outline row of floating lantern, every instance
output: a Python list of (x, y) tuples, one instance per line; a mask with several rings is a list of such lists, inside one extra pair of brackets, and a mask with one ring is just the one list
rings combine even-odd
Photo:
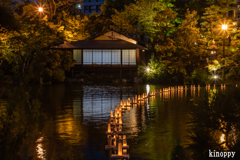
[[(121, 100), (119, 107), (116, 104), (115, 108), (114, 115), (112, 110), (111, 110), (108, 124), (108, 128), (106, 133), (107, 135), (108, 143), (105, 147), (106, 150), (110, 150), (117, 151), (117, 154), (113, 154), (112, 153), (111, 158), (116, 159), (124, 159), (129, 158), (129, 154), (127, 154), (127, 149), (129, 149), (129, 145), (128, 147), (127, 142), (126, 135), (122, 132), (122, 128), (123, 124), (122, 121), (122, 117), (126, 111), (126, 110), (130, 110), (130, 107), (135, 104), (141, 104), (141, 102), (145, 103), (145, 99), (146, 99), (153, 96), (153, 98), (156, 94), (163, 93), (164, 98), (165, 96), (167, 99), (170, 95), (169, 96), (170, 91), (181, 90), (182, 93), (184, 89), (188, 89), (187, 85), (183, 86), (172, 86), (167, 88), (163, 88), (158, 90), (151, 91), (149, 95), (146, 93), (141, 94), (143, 95), (135, 95), (135, 97), (132, 97), (132, 102), (130, 98), (127, 99), (129, 100)], [(195, 89), (196, 87), (195, 85), (191, 85), (189, 89)], [(225, 88), (226, 86), (225, 84), (221, 84), (221, 88)], [(206, 87), (208, 89), (211, 87), (210, 84), (207, 84)], [(198, 85), (197, 89), (200, 89), (200, 85)], [(214, 87), (215, 89), (215, 85), (214, 83)], [(237, 83), (236, 86), (237, 88)]]
[[(108, 129), (106, 133), (107, 135), (108, 140), (108, 144), (105, 147), (106, 150), (110, 150), (117, 151), (117, 154), (112, 154), (110, 158), (117, 159), (129, 158), (129, 154), (127, 154), (127, 149), (129, 149), (129, 145), (128, 147), (127, 142), (126, 135), (122, 132), (122, 128), (123, 124), (122, 121), (122, 117), (127, 109), (128, 108), (131, 106), (131, 102), (129, 97), (128, 100), (121, 100), (119, 107), (116, 104), (115, 108), (114, 115), (112, 110), (111, 109), (108, 125)], [(136, 96), (135, 99), (133, 97), (132, 102), (135, 103), (136, 101)]]

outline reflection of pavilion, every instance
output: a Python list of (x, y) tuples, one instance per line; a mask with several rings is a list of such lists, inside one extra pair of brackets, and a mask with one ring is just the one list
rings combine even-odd
[[(80, 119), (83, 120), (83, 123), (94, 122), (102, 121), (106, 122), (108, 119), (110, 115), (110, 111), (115, 109), (115, 105), (120, 105), (120, 101), (125, 98), (125, 100), (130, 97), (134, 97), (134, 92), (131, 87), (122, 87), (122, 88), (111, 86), (104, 87), (88, 86), (83, 86), (81, 90), (75, 91), (76, 92), (73, 98), (73, 114), (74, 118)], [(131, 114), (134, 114), (130, 112), (132, 118), (136, 116)]]

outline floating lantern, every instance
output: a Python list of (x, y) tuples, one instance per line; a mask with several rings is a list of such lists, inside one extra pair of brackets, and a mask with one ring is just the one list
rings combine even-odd
[(127, 146), (127, 141), (125, 140), (127, 139), (123, 140), (123, 146)]
[(118, 116), (121, 117), (122, 116), (122, 112), (119, 112)]
[(112, 124), (108, 123), (108, 133), (111, 133), (111, 125)]
[(134, 97), (132, 97), (132, 103), (135, 103)]
[(224, 89), (226, 87), (225, 83), (224, 85)]
[(120, 117), (119, 120), (119, 124), (122, 124), (122, 117)]
[(127, 139), (126, 138), (126, 135), (123, 135), (123, 140)]
[(118, 155), (121, 156), (122, 156), (122, 143), (118, 143)]
[(129, 149), (129, 146), (127, 144), (127, 140), (125, 140), (127, 139), (123, 140), (123, 143), (122, 148), (125, 149)]
[(112, 146), (112, 138), (111, 135), (108, 139), (108, 146)]
[(198, 89), (200, 89), (200, 85), (198, 85)]
[(108, 145), (105, 146), (105, 150), (113, 150), (114, 148), (114, 146), (112, 146), (112, 137), (110, 135), (108, 138)]
[(237, 87), (238, 87), (237, 83), (236, 86)]
[(111, 109), (111, 118), (113, 118), (113, 111)]
[(188, 85), (185, 85), (185, 89), (188, 89), (187, 86)]
[(127, 106), (130, 106), (130, 100), (127, 100)]

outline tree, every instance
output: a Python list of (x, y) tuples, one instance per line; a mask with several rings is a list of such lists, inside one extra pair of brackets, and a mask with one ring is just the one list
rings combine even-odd
[(114, 0), (116, 1), (109, 0), (105, 0), (103, 5), (101, 7), (101, 16), (102, 14), (105, 18), (110, 19), (111, 19), (111, 16), (115, 14), (115, 10), (118, 10), (116, 11), (120, 12), (124, 11), (124, 7), (127, 5), (132, 4), (130, 3), (135, 3), (135, 1), (133, 0)]
[[(168, 50), (169, 51), (164, 53), (163, 58), (165, 58), (165, 63), (168, 67), (170, 73), (180, 73), (186, 76), (191, 76), (191, 74), (194, 70), (195, 69), (203, 67), (204, 61), (202, 61), (200, 57), (202, 57), (202, 58), (206, 56), (205, 40), (201, 38), (200, 30), (197, 26), (198, 22), (197, 21), (197, 12), (193, 10), (192, 14), (188, 9), (185, 16), (186, 18), (182, 21), (182, 25), (178, 27), (176, 32), (174, 32), (174, 38), (173, 47)], [(157, 50), (158, 50), (162, 49), (158, 47)]]
[(120, 12), (116, 11), (116, 14), (112, 16), (115, 29), (120, 31), (124, 33), (128, 33), (131, 37), (139, 38), (139, 40), (147, 42), (149, 48), (154, 49), (155, 45), (158, 45), (159, 37), (159, 36), (164, 37), (168, 37), (170, 36), (172, 31), (173, 31), (174, 25), (177, 21), (176, 17), (177, 13), (176, 13), (168, 6), (171, 6), (170, 3), (166, 3), (162, 1), (152, 0), (154, 1), (146, 0), (142, 0), (140, 1), (136, 1), (136, 4), (131, 4), (127, 6), (125, 6), (125, 8), (124, 12)]
[(152, 56), (149, 63), (148, 63), (147, 67), (145, 66), (140, 66), (138, 69), (138, 73), (146, 80), (152, 82), (165, 82), (167, 75), (167, 69), (163, 62), (159, 60), (153, 56)]

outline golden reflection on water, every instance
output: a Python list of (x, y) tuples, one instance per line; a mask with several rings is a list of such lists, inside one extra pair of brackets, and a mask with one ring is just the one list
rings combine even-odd
[(64, 114), (58, 116), (58, 120), (56, 126), (57, 126), (56, 129), (60, 137), (60, 138), (64, 139), (73, 144), (77, 144), (78, 143), (83, 139), (81, 133), (82, 135), (82, 125), (75, 119), (74, 119), (73, 115), (73, 111), (72, 109), (68, 109), (66, 110), (65, 110)]
[(211, 90), (210, 89), (208, 98), (209, 100), (209, 106), (211, 104), (214, 99), (215, 96), (217, 92), (217, 90), (215, 88)]
[(37, 158), (44, 160), (47, 158), (45, 158), (46, 154), (46, 150), (43, 149), (43, 143), (42, 145), (43, 139), (43, 137), (39, 137), (41, 138), (37, 139), (36, 144), (37, 142), (36, 150), (37, 154)]
[(223, 142), (225, 142), (225, 134), (222, 134), (220, 138), (220, 143), (223, 143), (222, 146), (224, 148), (226, 148), (226, 143)]

